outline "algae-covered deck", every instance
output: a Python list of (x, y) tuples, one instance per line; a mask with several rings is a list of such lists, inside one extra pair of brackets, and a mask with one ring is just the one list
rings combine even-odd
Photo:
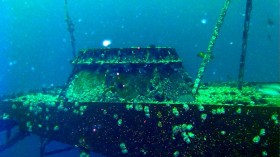
[(6, 104), (6, 116), (12, 117), (18, 121), (22, 130), (37, 134), (43, 137), (74, 145), (79, 148), (85, 150), (98, 152), (105, 155), (112, 156), (192, 156), (207, 155), (224, 156), (228, 155), (239, 156), (277, 156), (279, 153), (279, 133), (280, 129), (279, 120), (279, 96), (273, 96), (265, 94), (260, 91), (259, 87), (271, 85), (275, 86), (275, 84), (257, 84), (245, 86), (242, 93), (233, 86), (226, 83), (205, 84), (200, 91), (201, 95), (196, 100), (187, 103), (177, 102), (161, 102), (139, 103), (135, 102), (127, 103), (93, 102), (62, 101), (57, 95), (63, 89), (58, 89), (42, 92), (24, 95), (7, 101), (0, 105)]

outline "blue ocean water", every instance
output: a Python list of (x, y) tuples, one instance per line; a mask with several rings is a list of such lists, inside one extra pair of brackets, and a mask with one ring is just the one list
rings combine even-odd
[[(103, 47), (102, 42), (106, 39), (112, 40), (110, 47), (124, 47), (139, 46), (144, 47), (152, 44), (158, 46), (170, 46), (175, 48), (184, 62), (184, 67), (194, 79), (202, 59), (196, 56), (198, 52), (205, 51), (224, 1), (194, 0), (145, 0), (139, 1), (109, 0), (96, 0), (68, 1), (69, 12), (75, 26), (76, 49)], [(64, 85), (72, 69), (70, 62), (72, 57), (70, 39), (65, 19), (64, 1), (51, 0), (47, 1), (33, 0), (0, 0), (0, 95), (47, 87)], [(274, 0), (268, 1), (253, 1), (253, 8), (251, 18), (245, 73), (245, 81), (262, 82), (274, 82), (280, 80), (279, 29), (279, 0)], [(204, 81), (237, 81), (241, 47), (245, 6), (245, 1), (232, 1), (213, 52), (215, 57), (205, 72)], [(34, 157), (39, 155), (39, 137), (32, 135), (11, 148), (0, 154), (0, 156), (22, 156)], [(78, 152), (74, 150), (66, 153), (76, 157)], [(64, 145), (57, 143), (50, 146), (55, 148)]]

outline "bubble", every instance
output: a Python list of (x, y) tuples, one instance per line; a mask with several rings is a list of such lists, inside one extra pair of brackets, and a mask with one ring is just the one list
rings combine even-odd
[(207, 22), (207, 19), (203, 18), (202, 20), (201, 18), (201, 23), (204, 24), (208, 23)]
[(82, 22), (83, 20), (84, 19), (80, 18), (78, 19), (78, 23)]
[(110, 45), (111, 44), (111, 40), (104, 40), (102, 44), (103, 44), (104, 47), (106, 47)]

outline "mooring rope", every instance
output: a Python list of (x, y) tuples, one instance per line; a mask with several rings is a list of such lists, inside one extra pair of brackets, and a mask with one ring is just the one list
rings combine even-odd
[(247, 0), (246, 6), (246, 10), (244, 23), (243, 36), (242, 41), (242, 45), (240, 61), (239, 71), (238, 80), (238, 89), (241, 90), (242, 88), (243, 81), (244, 75), (245, 62), (246, 56), (247, 45), (248, 37), (249, 28), (250, 22), (250, 18), (252, 7), (252, 0)]
[(75, 28), (71, 18), (70, 17), (68, 9), (68, 0), (65, 0), (65, 13), (66, 17), (65, 22), (66, 20), (67, 26), (69, 28), (67, 28), (70, 35), (71, 44), (72, 48), (72, 52), (74, 59), (76, 56), (76, 48), (75, 41), (74, 32)]
[(209, 43), (208, 46), (206, 54), (203, 59), (199, 69), (198, 72), (197, 77), (194, 83), (193, 89), (192, 90), (192, 94), (195, 95), (197, 94), (199, 86), (205, 70), (206, 65), (210, 62), (213, 54), (212, 55), (213, 48), (215, 44), (217, 38), (219, 34), (220, 29), (222, 25), (228, 9), (229, 5), (231, 1), (230, 0), (226, 0), (222, 9), (218, 20), (214, 28), (214, 31), (211, 38)]

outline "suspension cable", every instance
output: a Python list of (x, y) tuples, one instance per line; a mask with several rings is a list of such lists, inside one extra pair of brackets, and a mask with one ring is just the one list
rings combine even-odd
[(74, 59), (76, 56), (76, 49), (75, 40), (76, 42), (75, 38), (74, 33), (75, 28), (71, 18), (69, 14), (68, 7), (68, 0), (65, 0), (65, 14), (66, 18), (65, 20), (67, 24), (67, 28), (70, 35), (70, 39), (72, 48), (72, 52)]
[(252, 0), (247, 0), (246, 7), (246, 11), (244, 23), (243, 36), (242, 41), (242, 45), (240, 61), (239, 71), (238, 80), (238, 89), (241, 90), (242, 88), (243, 81), (244, 75), (245, 62), (246, 56), (247, 45), (248, 37), (249, 28), (250, 22), (250, 18), (252, 7)]
[(230, 0), (226, 0), (222, 9), (218, 20), (214, 28), (214, 31), (211, 38), (209, 43), (208, 46), (206, 54), (203, 59), (199, 69), (198, 72), (197, 77), (194, 83), (193, 89), (192, 90), (192, 94), (195, 95), (197, 94), (200, 83), (203, 76), (203, 74), (205, 70), (206, 65), (210, 62), (213, 54), (212, 55), (213, 48), (215, 44), (217, 38), (219, 34), (220, 29), (222, 25), (228, 9), (230, 2)]

